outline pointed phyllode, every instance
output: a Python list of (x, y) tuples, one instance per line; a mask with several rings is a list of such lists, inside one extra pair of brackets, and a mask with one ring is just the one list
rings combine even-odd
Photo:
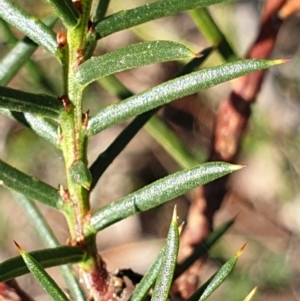
[(236, 255), (238, 257), (242, 254), (247, 244), (246, 242), (238, 251)]
[(179, 225), (178, 230), (180, 236), (183, 230), (183, 228), (185, 224), (185, 222), (183, 222)]
[(173, 210), (172, 221), (172, 222), (176, 222), (176, 224), (178, 219), (177, 210), (177, 205), (175, 205)]
[(279, 65), (290, 61), (292, 59), (290, 58), (283, 58), (281, 59), (272, 60), (270, 61), (271, 65), (272, 66)]
[(248, 301), (252, 300), (253, 297), (257, 291), (258, 287), (256, 285), (252, 290), (246, 297), (246, 298), (242, 300), (244, 301)]
[(246, 167), (247, 167), (247, 164), (232, 164), (231, 167), (232, 172), (233, 171), (237, 171)]
[(21, 248), (21, 247), (15, 240), (14, 243), (21, 255), (24, 254), (25, 251)]

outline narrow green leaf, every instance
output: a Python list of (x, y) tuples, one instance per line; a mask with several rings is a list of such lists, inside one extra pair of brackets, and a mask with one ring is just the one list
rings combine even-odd
[(79, 66), (76, 73), (76, 78), (80, 84), (86, 85), (96, 80), (101, 77), (103, 77), (122, 71), (155, 63), (176, 60), (193, 57), (197, 55), (181, 43), (169, 41), (150, 41), (148, 42), (143, 42), (127, 46), (98, 57), (93, 57)]
[(89, 59), (90, 58), (92, 57), (94, 52), (97, 45), (97, 41), (96, 36), (93, 31), (90, 30), (86, 35), (86, 44), (85, 57)]
[[(26, 62), (29, 63), (28, 60), (30, 56), (38, 46), (36, 44), (26, 37), (21, 41), (19, 41), (11, 51), (0, 62), (0, 85), (5, 86), (16, 74), (19, 70)], [(30, 128), (40, 136), (44, 138), (48, 141), (58, 147), (57, 127), (48, 121), (40, 117), (37, 117), (31, 114), (27, 113), (25, 114), (17, 112), (12, 112), (6, 109), (0, 109), (1, 113), (14, 119), (26, 126)], [(56, 17), (49, 17), (44, 21), (47, 26), (51, 26), (54, 25), (57, 19)], [(18, 41), (17, 40), (12, 33), (8, 28), (6, 32), (6, 37), (10, 38), (14, 42)], [(27, 67), (36, 74), (37, 70), (31, 68), (35, 68), (35, 65), (28, 65)], [(49, 87), (45, 81), (40, 80), (44, 87), (49, 89)], [(1, 19), (2, 20), (1, 24), (4, 25), (7, 23)]]
[(92, 181), (92, 177), (90, 172), (86, 164), (86, 163), (83, 162), (79, 160), (74, 163), (73, 164), (71, 167), (69, 172), (71, 177), (74, 182), (79, 184), (88, 190), (90, 189), (90, 186)]
[[(0, 61), (0, 86), (6, 86), (17, 73), (24, 64), (28, 62), (29, 59), (36, 49), (37, 49), (38, 45), (31, 40), (27, 37), (26, 37), (20, 41), (17, 40), (13, 34), (8, 28), (5, 33), (5, 38), (12, 40), (15, 45), (7, 55), (3, 57)], [(48, 17), (44, 22), (47, 26), (52, 27), (55, 23), (57, 19), (56, 17)], [(32, 61), (31, 64), (26, 64), (29, 70), (29, 65), (31, 68), (33, 63)], [(1, 19), (4, 25), (7, 23)]]
[(102, 175), (109, 166), (113, 161), (126, 146), (137, 133), (145, 124), (152, 116), (155, 113), (153, 109), (137, 117), (126, 127), (106, 150), (100, 154), (90, 168), (91, 173), (92, 177), (91, 189), (93, 189)]
[[(85, 254), (81, 247), (75, 247), (63, 246), (65, 247), (54, 248), (31, 252), (29, 254), (36, 260), (45, 268), (53, 267), (70, 263), (75, 263), (79, 262), (83, 260)], [(17, 256), (9, 259), (5, 261), (0, 264), (0, 282), (4, 282), (9, 280), (29, 273), (29, 271), (23, 260), (21, 256)]]
[(225, 62), (228, 62), (238, 60), (238, 56), (237, 56), (224, 35), (217, 25), (209, 12), (206, 8), (199, 8), (189, 12), (193, 20), (201, 32), (209, 43), (216, 45), (218, 44), (217, 48), (219, 52), (223, 58)]
[(285, 60), (275, 60), (273, 61), (258, 59), (246, 60), (234, 62), (206, 69), (183, 76), (169, 81), (140, 93), (114, 105), (107, 106), (90, 119), (88, 127), (89, 133), (90, 135), (94, 135), (111, 126), (124, 121), (129, 118), (143, 113), (163, 105), (178, 98), (195, 93), (201, 89), (205, 89), (255, 71), (263, 69), (285, 62)]
[(235, 221), (231, 220), (227, 222), (226, 222), (212, 232), (206, 240), (205, 238), (204, 242), (203, 242), (196, 246), (192, 254), (188, 257), (181, 263), (177, 265), (175, 272), (174, 279), (178, 278), (181, 275), (197, 260), (202, 256), (208, 252), (208, 251), (219, 238), (223, 236), (226, 231), (231, 227), (234, 222)]
[(160, 18), (167, 16), (174, 15), (180, 12), (203, 7), (214, 4), (221, 3), (227, 3), (232, 2), (237, 0), (184, 0), (186, 1), (178, 0), (162, 0), (151, 3), (132, 9), (119, 12), (108, 17), (96, 24), (95, 29), (96, 35), (100, 38), (107, 36), (118, 31), (122, 30)]
[(212, 53), (212, 52), (216, 50), (216, 46), (213, 46), (202, 49), (198, 54), (198, 57), (195, 58), (191, 60), (181, 68), (177, 74), (173, 77), (175, 78), (192, 73), (194, 71), (201, 66)]
[(55, 33), (47, 26), (38, 19), (30, 15), (14, 3), (9, 0), (0, 0), (0, 17), (2, 18), (25, 34), (29, 38), (39, 45), (43, 47), (49, 52), (54, 55), (56, 55), (58, 47), (57, 46)]
[(110, 76), (99, 78), (97, 81), (101, 86), (111, 94), (117, 97), (121, 100), (123, 100), (134, 95), (130, 90), (126, 88), (122, 82), (115, 76), (114, 75), (110, 75)]
[(58, 88), (48, 77), (48, 70), (43, 70), (38, 63), (34, 61), (30, 58), (25, 65), (26, 72), (28, 73), (28, 77), (30, 77), (31, 81), (35, 83), (44, 90), (46, 94), (51, 95), (55, 95), (59, 94), (57, 92)]
[(59, 246), (59, 244), (56, 238), (51, 229), (37, 207), (34, 203), (34, 202), (25, 197), (23, 194), (12, 192), (12, 196), (13, 195), (15, 200), (16, 200), (27, 216), (29, 221), (30, 221), (37, 230), (37, 232), (39, 236), (43, 242), (44, 245), (49, 248), (55, 248)]
[(145, 124), (145, 128), (150, 135), (168, 152), (181, 168), (191, 168), (196, 165), (200, 163), (199, 161), (195, 159), (187, 149), (183, 142), (179, 139), (175, 132), (158, 116), (153, 116), (149, 122)]
[(6, 21), (4, 21), (1, 17), (0, 19), (0, 30), (3, 35), (5, 39), (6, 44), (9, 46), (14, 45), (18, 40), (12, 33), (12, 32), (9, 26)]
[(189, 170), (180, 171), (157, 181), (137, 191), (109, 204), (95, 212), (91, 219), (91, 224), (94, 228), (95, 232), (100, 230), (110, 225), (137, 213), (151, 209), (179, 196), (196, 187), (207, 183), (241, 168), (241, 166), (218, 162), (212, 162), (208, 163), (205, 163)]
[(57, 99), (47, 95), (38, 94), (34, 94), (12, 89), (4, 87), (0, 87), (0, 107), (8, 109), (13, 111), (33, 113), (38, 115), (57, 119), (59, 117), (59, 113), (63, 110), (63, 106), (61, 102)]
[(76, 26), (79, 20), (80, 15), (74, 4), (71, 0), (47, 0), (49, 3), (53, 8), (64, 24), (67, 28), (71, 28)]
[(159, 253), (156, 258), (154, 262), (150, 267), (142, 279), (138, 284), (132, 294), (130, 298), (130, 301), (139, 301), (144, 300), (150, 290), (153, 286), (157, 277), (159, 270), (161, 266), (162, 260), (164, 256), (164, 247)]
[(26, 252), (15, 242), (16, 245), (27, 267), (46, 292), (56, 301), (69, 301), (69, 300), (62, 290), (61, 290), (57, 284), (43, 268), (31, 255)]
[(28, 113), (22, 114), (24, 113), (10, 111), (6, 109), (1, 109), (0, 107), (0, 112), (4, 115), (9, 117), (19, 122), (27, 127), (31, 129), (38, 135), (57, 147), (59, 147), (58, 141), (57, 130), (57, 126), (52, 123), (49, 121), (41, 117), (38, 117), (32, 114)]
[(28, 197), (58, 210), (63, 202), (56, 189), (45, 183), (18, 170), (4, 162), (0, 159), (0, 182), (3, 186), (23, 194)]
[(245, 248), (245, 244), (237, 253), (237, 254), (224, 264), (218, 271), (214, 276), (207, 287), (204, 291), (199, 300), (199, 301), (203, 301), (207, 299), (221, 284), (229, 275), (231, 273), (234, 268), (239, 257), (242, 253), (244, 248)]
[(173, 216), (169, 230), (167, 238), (161, 265), (157, 278), (152, 296), (151, 301), (166, 301), (169, 297), (169, 293), (173, 278), (173, 274), (175, 269), (178, 253), (179, 245), (179, 234), (177, 220), (177, 211), (175, 206)]
[(108, 7), (110, 2), (110, 0), (99, 0), (97, 6), (95, 10), (95, 14), (93, 18), (93, 22), (95, 23), (101, 21), (105, 16), (107, 12)]
[[(99, 155), (90, 168), (92, 179), (91, 190), (95, 185), (103, 173), (111, 163), (126, 146), (143, 126), (148, 122), (152, 128), (158, 126), (150, 118), (156, 113), (156, 109), (144, 113), (136, 117), (120, 134), (106, 150)], [(172, 145), (176, 145), (176, 150), (177, 154), (176, 159), (185, 158), (184, 162), (180, 160), (182, 164), (181, 168), (190, 168), (194, 166), (198, 163), (188, 154), (187, 150), (177, 147), (182, 144), (178, 137), (173, 134), (175, 133), (170, 133), (170, 129), (166, 128), (166, 126), (161, 125), (160, 132), (167, 137), (165, 139), (172, 139)], [(114, 95), (118, 96), (118, 98), (122, 100), (133, 95), (116, 77), (112, 76), (106, 77), (98, 80), (103, 87)], [(200, 66), (211, 53), (214, 48), (210, 47), (203, 50), (199, 53), (199, 57), (193, 59), (185, 65), (183, 67), (174, 77), (178, 77), (190, 73)], [(156, 140), (158, 136), (154, 134)], [(169, 154), (173, 157), (173, 152)], [(161, 145), (165, 148), (165, 144)]]
[(250, 293), (242, 300), (244, 301), (248, 301), (252, 300), (252, 299), (256, 292), (258, 288), (257, 286), (255, 287), (254, 287)]
[(209, 285), (211, 281), (214, 277), (216, 274), (216, 273), (212, 275), (207, 281), (202, 284), (201, 285), (186, 301), (199, 301), (199, 299), (202, 295)]
[(27, 127), (30, 128), (29, 124), (26, 119), (23, 113), (12, 111), (11, 111), (7, 109), (0, 108), (0, 113), (15, 120)]
[[(195, 250), (191, 256), (185, 260), (182, 264), (176, 266), (175, 273), (173, 279), (173, 281), (183, 273), (187, 269), (198, 259), (208, 251), (211, 247), (228, 229), (233, 223), (232, 219), (231, 221), (225, 223), (212, 232), (205, 241), (197, 246)], [(154, 284), (161, 264), (164, 253), (164, 249), (162, 249), (157, 256), (154, 262), (148, 270), (142, 279), (138, 284), (130, 297), (130, 301), (140, 301), (144, 299)], [(190, 301), (198, 301), (199, 297), (197, 299), (189, 300)], [(200, 295), (203, 293), (204, 289), (203, 290)]]
[[(133, 93), (126, 88), (115, 76), (111, 75), (110, 76), (104, 77), (98, 79), (98, 83), (111, 93), (111, 94), (116, 96), (121, 100), (123, 100), (129, 97), (133, 96)], [(194, 71), (201, 66), (201, 65), (209, 56), (216, 48), (214, 47), (209, 47), (204, 49), (198, 53), (196, 58), (194, 58), (182, 67), (178, 73), (176, 74), (174, 78), (176, 78), (190, 73)]]
[(57, 147), (59, 147), (59, 143), (57, 131), (58, 131), (58, 126), (45, 119), (41, 117), (39, 117), (29, 113), (25, 113), (25, 118), (28, 123), (29, 124), (31, 129), (38, 135)]
[(36, 49), (37, 45), (32, 41), (28, 38), (24, 38), (23, 40), (17, 43), (14, 47), (6, 56), (1, 59), (0, 64), (0, 86), (6, 86), (10, 81), (16, 74), (23, 65), (25, 61), (29, 59)]
[[(43, 242), (44, 246), (48, 248), (55, 248), (59, 246), (59, 243), (46, 221), (44, 217), (40, 212), (36, 205), (30, 200), (23, 195), (18, 193), (12, 192), (15, 199), (22, 208), (29, 220), (33, 225), (37, 231), (37, 233), (40, 237)], [(70, 293), (73, 298), (72, 300), (79, 301), (85, 301), (86, 299), (78, 281), (71, 266), (69, 265), (61, 265), (60, 268), (63, 277), (68, 287)]]

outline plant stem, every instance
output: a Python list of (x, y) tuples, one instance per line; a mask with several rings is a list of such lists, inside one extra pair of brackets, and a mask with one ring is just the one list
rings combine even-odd
[(87, 44), (88, 27), (91, 5), (91, 0), (81, 0), (79, 9), (81, 16), (77, 26), (68, 30), (67, 35), (67, 44), (63, 46), (63, 57), (62, 61), (63, 67), (64, 94), (61, 98), (65, 107), (65, 111), (61, 115), (60, 121), (61, 125), (61, 132), (60, 141), (65, 163), (68, 187), (67, 190), (60, 188), (60, 194), (65, 201), (64, 208), (64, 212), (69, 226), (72, 244), (79, 245), (86, 251), (86, 259), (79, 265), (81, 276), (90, 292), (91, 297), (96, 301), (103, 300), (103, 297), (107, 290), (107, 280), (108, 276), (104, 263), (97, 252), (95, 235), (88, 233), (90, 210), (89, 196), (90, 194), (88, 184), (80, 177), (88, 178), (87, 157), (87, 133), (86, 129), (88, 121), (88, 113), (84, 114), (82, 111), (82, 100), (84, 87), (76, 81), (75, 74), (77, 68), (91, 53), (86, 54)]

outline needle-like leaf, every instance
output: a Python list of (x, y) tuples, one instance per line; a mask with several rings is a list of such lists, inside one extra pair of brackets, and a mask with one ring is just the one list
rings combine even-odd
[[(225, 223), (221, 226), (214, 230), (206, 240), (198, 246), (190, 257), (181, 264), (176, 266), (175, 273), (173, 279), (173, 281), (179, 276), (188, 268), (198, 259), (209, 250), (214, 243), (224, 234), (233, 223), (233, 220)], [(164, 249), (160, 251), (155, 260), (142, 279), (138, 284), (130, 297), (130, 301), (143, 301), (149, 291), (153, 286), (157, 277), (158, 272), (161, 264), (164, 253)], [(198, 301), (199, 297), (197, 300), (188, 300), (191, 301)]]
[(258, 288), (257, 286), (255, 287), (254, 287), (250, 293), (242, 300), (244, 301), (248, 301), (252, 300), (252, 299), (256, 292)]
[(67, 28), (71, 28), (76, 26), (79, 20), (80, 15), (74, 4), (71, 0), (47, 0), (49, 3), (53, 8), (64, 24)]
[(153, 116), (148, 123), (146, 123), (144, 127), (149, 134), (163, 147), (166, 152), (172, 156), (172, 157), (181, 168), (191, 168), (195, 166), (201, 162), (201, 160), (197, 160), (188, 150), (185, 144), (179, 139), (177, 135), (172, 128), (168, 126), (160, 116)]
[(156, 258), (154, 262), (148, 270), (138, 285), (137, 285), (130, 298), (130, 301), (139, 301), (144, 300), (144, 299), (149, 291), (153, 286), (157, 277), (159, 271), (161, 266), (162, 260), (164, 256), (164, 247), (159, 253)]
[(122, 71), (130, 69), (155, 63), (176, 60), (198, 56), (184, 45), (176, 42), (168, 41), (151, 41), (149, 42), (143, 42), (127, 46), (98, 57), (93, 57), (82, 64), (78, 67), (76, 75), (78, 82), (83, 85), (86, 85), (98, 79), (98, 78), (107, 76)]
[(95, 23), (100, 21), (105, 17), (110, 1), (111, 0), (100, 0), (97, 5), (93, 19), (94, 24)]
[[(44, 246), (48, 248), (54, 248), (59, 247), (59, 243), (45, 219), (33, 201), (30, 200), (23, 195), (15, 192), (12, 193), (12, 194), (27, 216), (28, 220), (32, 223), (38, 234), (43, 242)], [(71, 266), (69, 265), (61, 265), (60, 268), (63, 277), (67, 285), (71, 295), (75, 301), (85, 301), (86, 299), (83, 292), (81, 288), (78, 280)]]
[(36, 134), (43, 138), (52, 144), (57, 147), (59, 147), (57, 131), (57, 126), (49, 121), (41, 117), (39, 117), (29, 113), (25, 113), (25, 114), (19, 112), (11, 111), (7, 109), (1, 109), (0, 107), (0, 112), (4, 115), (5, 115), (17, 121), (33, 130)]
[(231, 227), (234, 222), (235, 221), (231, 220), (227, 222), (226, 222), (216, 229), (210, 234), (208, 238), (198, 245), (196, 245), (194, 250), (192, 254), (184, 260), (184, 261), (177, 265), (175, 272), (174, 278), (176, 279), (177, 278), (181, 275), (197, 260), (203, 255), (207, 253), (208, 251), (217, 240), (224, 235), (225, 232)]
[(0, 182), (3, 186), (23, 194), (28, 197), (56, 209), (61, 208), (62, 200), (57, 190), (49, 185), (16, 169), (15, 168), (0, 160)]
[(25, 113), (25, 118), (31, 129), (37, 134), (52, 144), (57, 147), (59, 147), (59, 143), (58, 134), (57, 136), (58, 129), (57, 125), (54, 124), (47, 120), (42, 117), (39, 117), (29, 113)]
[[(28, 60), (38, 46), (27, 37), (17, 43), (14, 47), (0, 62), (0, 85), (4, 86), (10, 82), (10, 81), (16, 74), (20, 69)], [(0, 109), (1, 113), (14, 119), (26, 126), (31, 128), (35, 132), (49, 142), (53, 144), (58, 147), (57, 126), (42, 118), (29, 113), (25, 113), (25, 114), (13, 111), (13, 113), (7, 109)], [(45, 20), (45, 24), (48, 26), (52, 26), (56, 22), (57, 18), (55, 17), (50, 17)], [(7, 38), (12, 39), (14, 43), (17, 41), (13, 34), (7, 29)], [(6, 22), (2, 20), (2, 25), (6, 25)]]
[(199, 301), (204, 301), (220, 286), (223, 281), (227, 278), (234, 268), (239, 257), (242, 253), (246, 245), (244, 245), (237, 253), (237, 254), (224, 264), (212, 278), (212, 279), (207, 286), (200, 298)]
[(28, 60), (37, 48), (37, 44), (28, 38), (24, 38), (23, 40), (17, 43), (14, 47), (5, 57), (1, 59), (0, 64), (0, 85), (3, 86), (7, 85), (10, 81), (15, 75), (23, 64), (24, 61)]
[[(90, 168), (92, 176), (92, 183), (91, 188), (93, 188), (103, 173), (106, 169), (116, 157), (126, 146), (143, 126), (148, 122), (152, 128), (157, 128), (157, 122), (151, 120), (156, 111), (157, 110), (151, 110), (140, 115), (135, 118), (119, 135), (105, 151), (100, 154)], [(184, 163), (180, 166), (183, 168), (191, 168), (199, 163), (189, 155), (187, 150), (183, 148), (182, 142), (178, 138), (178, 137), (165, 126), (160, 123), (160, 135), (164, 135), (166, 139), (171, 140), (173, 150), (176, 146), (176, 160)], [(133, 95), (117, 78), (112, 76), (100, 79), (100, 83), (110, 92), (114, 95), (118, 96), (120, 100), (122, 100)], [(176, 77), (182, 76), (190, 73), (200, 66), (204, 62), (214, 49), (212, 46), (203, 50), (199, 53), (199, 57), (195, 58), (186, 64), (175, 76)], [(163, 147), (167, 146), (164, 142)]]
[(178, 252), (179, 246), (179, 234), (177, 220), (177, 211), (175, 206), (173, 216), (164, 248), (164, 253), (162, 259), (161, 265), (158, 273), (151, 301), (165, 301), (169, 298), (169, 293), (173, 278), (173, 274), (175, 269)]
[(287, 60), (269, 60), (255, 59), (253, 60), (248, 60), (238, 61), (198, 71), (169, 81), (140, 93), (114, 105), (107, 106), (90, 119), (88, 127), (89, 133), (90, 135), (94, 135), (111, 126), (124, 121), (129, 118), (143, 113), (163, 105), (172, 101), (173, 100), (195, 93), (200, 90), (205, 89), (255, 71), (267, 68), (279, 64), (283, 63)]
[(200, 9), (191, 10), (189, 13), (193, 20), (195, 24), (199, 29), (209, 43), (218, 44), (217, 50), (223, 58), (225, 62), (228, 62), (238, 60), (238, 56), (237, 56), (224, 35), (220, 29), (215, 22), (207, 8), (198, 8)]
[(57, 99), (47, 95), (29, 93), (17, 90), (4, 87), (0, 87), (0, 107), (14, 111), (37, 114), (37, 115), (57, 119), (60, 113), (63, 109), (62, 103)]
[[(39, 46), (27, 37), (26, 37), (19, 41), (15, 37), (12, 32), (7, 29), (5, 33), (6, 33), (6, 39), (10, 39), (14, 41), (15, 45), (0, 61), (0, 86), (6, 86), (12, 79), (17, 73), (25, 63), (27, 63), (29, 59), (36, 49)], [(48, 18), (43, 21), (47, 26), (52, 27), (55, 23), (58, 18), (53, 16)], [(8, 25), (3, 19), (2, 21), (2, 26)]]
[(180, 12), (215, 4), (220, 3), (226, 3), (235, 1), (237, 0), (183, 0), (162, 0), (151, 3), (132, 9), (119, 12), (108, 17), (96, 24), (95, 29), (96, 35), (100, 38), (107, 36), (118, 31), (122, 30), (160, 18), (167, 16), (174, 15)]
[(137, 191), (111, 203), (95, 212), (91, 219), (91, 225), (94, 229), (94, 233), (110, 225), (137, 213), (151, 209), (179, 196), (196, 187), (207, 183), (241, 168), (242, 166), (219, 162), (211, 162), (202, 164), (192, 169), (180, 171), (157, 181)]
[(69, 301), (69, 300), (62, 290), (57, 284), (44, 269), (38, 261), (28, 253), (26, 252), (15, 242), (15, 244), (17, 247), (26, 265), (29, 270), (47, 293), (56, 301)]
[[(30, 255), (36, 260), (45, 268), (57, 266), (65, 264), (72, 263), (80, 262), (84, 257), (84, 251), (79, 247), (75, 247), (63, 246), (65, 247), (53, 248), (30, 252)], [(0, 264), (0, 282), (4, 282), (9, 280), (29, 273), (29, 271), (24, 262), (21, 256), (17, 256), (9, 259), (5, 261)]]
[(56, 55), (58, 47), (57, 46), (55, 34), (50, 28), (43, 23), (37, 18), (32, 16), (26, 12), (10, 0), (0, 0), (0, 17), (2, 18), (25, 34), (29, 38), (39, 45), (43, 47), (49, 52), (54, 55)]

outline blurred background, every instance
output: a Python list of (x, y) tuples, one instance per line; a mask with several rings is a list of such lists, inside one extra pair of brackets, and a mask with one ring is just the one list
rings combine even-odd
[[(300, 244), (299, 240), (300, 222), (300, 83), (300, 30), (300, 14), (296, 13), (282, 23), (272, 57), (276, 58), (289, 57), (292, 61), (269, 70), (257, 101), (252, 108), (252, 113), (239, 155), (238, 162), (249, 166), (230, 177), (228, 193), (221, 208), (214, 217), (215, 227), (235, 217), (235, 223), (228, 232), (209, 252), (209, 258), (200, 271), (200, 279), (204, 282), (247, 241), (247, 247), (232, 275), (209, 300), (242, 300), (256, 284), (259, 288), (255, 300), (300, 300)], [(131, 268), (138, 273), (144, 273), (162, 246), (168, 230), (174, 204), (178, 204), (180, 220), (185, 220), (193, 196), (192, 192), (165, 205), (117, 223), (98, 234), (98, 247), (111, 272), (118, 268)], [(182, 169), (146, 130), (141, 130), (103, 175), (92, 194), (91, 206), (95, 209), (138, 189), (162, 177)], [(220, 102), (231, 92), (231, 83), (226, 83), (199, 93), (195, 96), (176, 101), (159, 112), (164, 121), (175, 131), (190, 152), (202, 163), (207, 159), (211, 144), (214, 121)], [(15, 167), (56, 187), (65, 182), (63, 161), (60, 152), (26, 128), (5, 116), (0, 114), (0, 157)], [(95, 55), (99, 55), (129, 44), (145, 40), (175, 40), (186, 45), (196, 52), (210, 46), (195, 26), (187, 12), (165, 18), (114, 34), (99, 41)], [(243, 57), (259, 32), (259, 19), (265, 1), (248, 0), (228, 5), (215, 5), (208, 9), (238, 55)], [(12, 240), (16, 241), (27, 251), (43, 248), (37, 234), (8, 190), (0, 188), (0, 261), (18, 255)], [(8, 85), (13, 88), (35, 93), (45, 93), (57, 96), (62, 94), (60, 74), (61, 68), (57, 61), (42, 49), (38, 49), (32, 57), (31, 65), (27, 64)], [(167, 62), (122, 72), (116, 76), (135, 94), (169, 79), (182, 67), (182, 62)], [(118, 100), (96, 83), (86, 89), (84, 107), (93, 114), (102, 107)], [(115, 126), (93, 137), (89, 144), (89, 163), (93, 162), (98, 155), (107, 148), (114, 139), (128, 123)], [(66, 243), (68, 232), (64, 218), (56, 212), (43, 206), (39, 206), (62, 244)], [(46, 1), (38, 0), (16, 1), (29, 12), (43, 19), (53, 13)], [(30, 275), (17, 279), (21, 286), (36, 300), (50, 300)], [(108, 14), (142, 5), (147, 2), (142, 0), (122, 1), (112, 0)], [(0, 57), (4, 56), (13, 45), (0, 29)], [(215, 52), (205, 63), (206, 67), (222, 63), (221, 57)], [(49, 270), (64, 288), (63, 281), (54, 268)], [(63, 30), (62, 24), (57, 23), (54, 28), (56, 32)], [(13, 34), (22, 39), (22, 34), (12, 28)]]

